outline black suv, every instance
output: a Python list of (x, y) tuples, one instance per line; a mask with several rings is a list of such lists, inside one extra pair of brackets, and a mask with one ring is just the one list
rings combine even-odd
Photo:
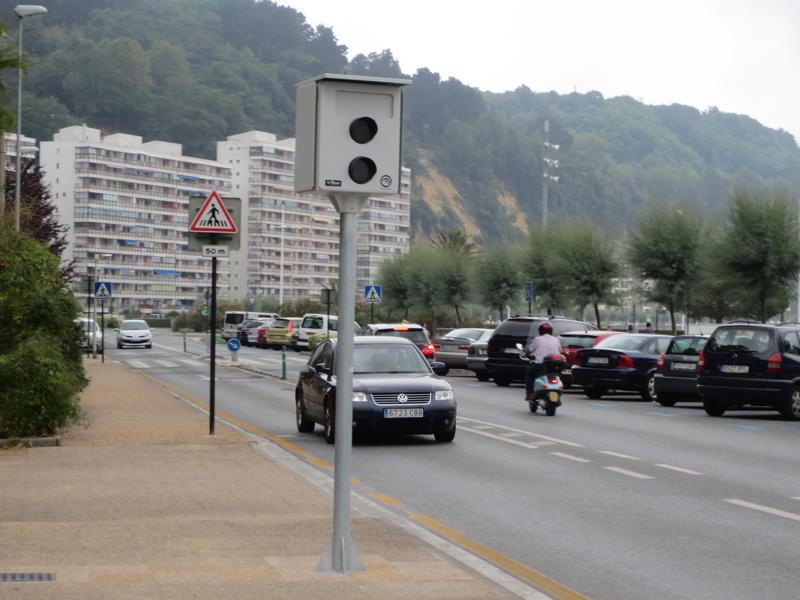
[(698, 388), (706, 412), (712, 416), (722, 416), (726, 410), (742, 408), (747, 405), (773, 407), (783, 416), (792, 420), (800, 420), (800, 324), (777, 326), (747, 323), (743, 324), (729, 324), (718, 327), (710, 338), (698, 360)]
[(488, 343), (488, 356), (485, 368), (498, 386), (507, 386), (513, 381), (523, 381), (529, 361), (520, 357), (515, 344), (519, 343), (526, 346), (532, 338), (538, 336), (538, 327), (545, 322), (550, 322), (553, 327), (555, 337), (567, 332), (584, 331), (594, 330), (594, 327), (584, 322), (562, 317), (532, 316), (513, 316), (502, 322), (495, 330)]

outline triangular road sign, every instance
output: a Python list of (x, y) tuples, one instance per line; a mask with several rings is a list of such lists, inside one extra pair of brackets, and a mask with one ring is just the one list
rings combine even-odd
[(217, 192), (213, 191), (203, 204), (189, 227), (189, 232), (204, 233), (237, 233), (238, 229)]
[(364, 297), (367, 303), (381, 303), (381, 290), (380, 286), (371, 285), (366, 287)]
[(111, 292), (109, 288), (105, 282), (97, 282), (95, 286), (95, 297), (100, 299), (105, 298), (111, 298)]

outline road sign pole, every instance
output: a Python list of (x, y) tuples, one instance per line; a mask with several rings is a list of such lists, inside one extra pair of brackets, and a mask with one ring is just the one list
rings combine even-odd
[(370, 304), (370, 319), (371, 323), (374, 323), (374, 302)]
[(105, 354), (104, 337), (105, 328), (104, 325), (104, 316), (105, 312), (104, 307), (104, 300), (101, 300), (101, 361), (104, 365)]
[(91, 317), (91, 300), (93, 292), (93, 277), (88, 275), (87, 286), (87, 309), (86, 338), (86, 354), (88, 359), (90, 352), (90, 345)]
[(212, 259), (211, 290), (211, 305), (209, 313), (209, 342), (210, 364), (209, 406), (209, 435), (215, 435), (215, 361), (216, 332), (215, 328), (216, 308), (217, 300), (216, 296), (217, 276), (217, 258), (215, 255)]
[(351, 570), (363, 570), (360, 558), (351, 536), (350, 504), (351, 492), (350, 482), (352, 457), (353, 409), (352, 403), (356, 272), (357, 227), (358, 215), (366, 199), (362, 196), (343, 195), (332, 197), (333, 202), (340, 214), (339, 280), (338, 289), (338, 334), (336, 357), (335, 441), (334, 503), (333, 532), (331, 543), (316, 570), (344, 573)]

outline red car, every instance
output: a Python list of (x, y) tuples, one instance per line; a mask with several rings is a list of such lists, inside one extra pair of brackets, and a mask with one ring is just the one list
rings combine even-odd
[(577, 365), (578, 351), (585, 348), (591, 348), (608, 337), (618, 334), (622, 332), (593, 330), (591, 331), (577, 331), (564, 333), (559, 336), (561, 341), (562, 349), (562, 353), (565, 357), (569, 368), (561, 373), (561, 377), (565, 388), (569, 388), (572, 384), (572, 380), (571, 367)]

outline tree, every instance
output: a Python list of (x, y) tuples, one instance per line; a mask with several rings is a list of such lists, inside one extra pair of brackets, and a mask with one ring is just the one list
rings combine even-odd
[(462, 230), (452, 230), (446, 233), (437, 233), (433, 240), (433, 246), (438, 249), (464, 256), (474, 256), (477, 252), (477, 247)]
[(507, 246), (499, 246), (485, 252), (478, 258), (474, 270), (474, 285), (482, 301), (491, 308), (496, 309), (500, 319), (504, 313), (504, 307), (520, 294), (522, 283), (522, 276), (520, 272), (518, 261)]
[(536, 292), (536, 302), (541, 306), (545, 307), (548, 314), (552, 315), (557, 310), (565, 305), (567, 272), (565, 273), (564, 266), (558, 252), (559, 234), (556, 228), (540, 227), (531, 231), (521, 270), (534, 284)]
[(565, 270), (569, 272), (566, 282), (569, 294), (577, 301), (582, 308), (587, 304), (591, 304), (594, 309), (597, 328), (601, 328), (599, 304), (614, 301), (613, 287), (614, 281), (619, 275), (619, 265), (614, 255), (613, 247), (610, 240), (590, 226), (583, 224), (572, 224), (562, 229), (557, 249)]
[(410, 274), (410, 259), (408, 253), (404, 255), (385, 261), (380, 265), (379, 281), (383, 287), (383, 298), (382, 303), (391, 311), (397, 310), (401, 313), (403, 318), (407, 319), (413, 303), (413, 293)]
[(730, 209), (730, 223), (725, 234), (726, 252), (723, 264), (726, 272), (735, 283), (744, 316), (756, 317), (764, 323), (771, 316), (784, 310), (789, 303), (790, 291), (800, 271), (800, 249), (798, 245), (798, 228), (797, 209), (786, 192), (766, 189), (750, 191), (739, 187), (733, 192)]
[(704, 227), (699, 216), (685, 208), (650, 206), (641, 213), (637, 229), (630, 237), (628, 251), (630, 263), (643, 279), (650, 279), (655, 283), (648, 297), (666, 306), (670, 314), (672, 334), (676, 333), (675, 312), (688, 309), (697, 290), (701, 271), (701, 251)]
[(437, 286), (437, 294), (439, 302), (443, 305), (448, 305), (453, 308), (457, 327), (461, 327), (463, 323), (461, 311), (469, 296), (470, 291), (468, 269), (468, 256), (459, 251), (449, 250), (436, 250), (430, 267), (433, 272)]

